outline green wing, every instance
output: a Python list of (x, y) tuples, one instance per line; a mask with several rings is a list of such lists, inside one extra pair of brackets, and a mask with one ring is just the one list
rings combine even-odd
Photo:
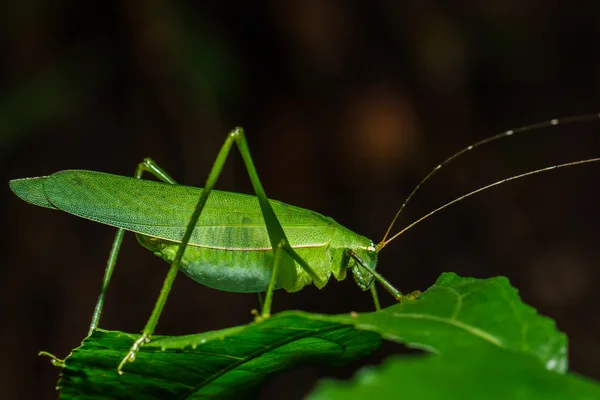
[[(68, 170), (44, 177), (13, 180), (9, 183), (13, 192), (26, 201), (39, 206), (59, 209), (83, 218), (153, 237), (179, 242), (184, 233), (190, 217), (203, 189), (194, 187), (168, 184), (90, 171)], [(190, 240), (190, 245), (231, 250), (250, 250), (263, 251), (272, 249), (257, 198), (250, 195), (219, 191), (212, 191)], [(320, 247), (328, 245), (334, 232), (334, 221), (317, 213), (270, 199), (271, 204), (293, 247)]]
[(11, 190), (19, 197), (29, 203), (42, 207), (56, 209), (47, 199), (44, 193), (44, 183), (47, 177), (35, 177), (33, 178), (27, 178), (12, 180), (9, 183)]

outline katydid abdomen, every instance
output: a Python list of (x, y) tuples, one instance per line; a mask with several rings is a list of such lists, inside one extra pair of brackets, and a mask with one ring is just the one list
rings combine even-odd
[[(11, 186), (14, 192), (25, 200), (41, 206), (58, 209), (91, 220), (137, 233), (139, 242), (169, 263), (173, 261), (195, 205), (203, 189), (194, 187), (168, 184), (90, 171), (71, 170), (62, 171), (46, 177), (32, 178), (12, 181)], [(271, 279), (274, 255), (263, 216), (256, 196), (213, 190), (193, 232), (181, 262), (181, 270), (192, 279), (208, 287), (231, 292), (266, 292)], [(344, 249), (351, 249), (369, 262), (373, 269), (377, 263), (372, 241), (356, 234), (329, 218), (315, 212), (270, 199), (271, 205), (291, 245), (325, 283), (333, 275), (338, 281), (345, 278), (346, 266), (353, 268), (354, 260), (343, 260)], [(274, 288), (284, 288), (289, 292), (297, 291), (314, 282), (312, 277), (285, 253), (283, 263), (293, 263), (293, 267), (283, 268)]]
[[(187, 246), (181, 262), (181, 271), (194, 280), (206, 286), (220, 290), (234, 292), (266, 292), (271, 279), (274, 257), (272, 249), (214, 248), (209, 247)], [(333, 251), (329, 245), (318, 245), (308, 248), (298, 248), (290, 238), (293, 247), (313, 268), (323, 281), (327, 281), (332, 274), (340, 280), (339, 272), (341, 264), (341, 256), (334, 257), (335, 253), (342, 253), (338, 251)], [(170, 264), (174, 261), (180, 244), (137, 234), (140, 243)], [(290, 257), (283, 255), (288, 259), (284, 262), (293, 263), (295, 275), (289, 277), (285, 286), (283, 281), (287, 275), (280, 275), (277, 279), (274, 289), (286, 288), (290, 292), (297, 291), (312, 283), (312, 278), (298, 265)], [(288, 232), (284, 225), (284, 231)]]

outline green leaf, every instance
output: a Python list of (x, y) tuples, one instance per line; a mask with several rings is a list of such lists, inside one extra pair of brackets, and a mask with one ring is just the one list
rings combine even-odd
[(457, 353), (462, 354), (472, 348), (478, 348), (481, 343), (530, 355), (534, 357), (549, 370), (563, 372), (567, 371), (567, 337), (557, 329), (554, 321), (537, 313), (535, 309), (521, 301), (517, 291), (504, 276), (486, 279), (462, 278), (453, 273), (444, 273), (434, 285), (414, 301), (406, 301), (387, 308), (380, 312), (338, 316), (330, 320), (353, 324), (357, 329), (373, 331), (379, 333), (387, 339), (404, 343), (408, 346), (443, 355)]
[(308, 398), (312, 400), (333, 400), (340, 399), (347, 400), (373, 398), (380, 400), (405, 398), (412, 399), (442, 399), (447, 400), (482, 399), (493, 400), (526, 399), (531, 400), (588, 399), (600, 399), (600, 386), (577, 375), (564, 375), (544, 369), (533, 357), (485, 345), (458, 356), (439, 356), (435, 355), (398, 358), (390, 358), (379, 367), (364, 368), (358, 372), (352, 382), (322, 381)]
[[(431, 385), (432, 376), (449, 386), (456, 373), (465, 374), (465, 379), (481, 382), (484, 389), (482, 371), (487, 371), (490, 377), (507, 375), (507, 382), (518, 381), (520, 373), (525, 387), (533, 377), (543, 383), (566, 371), (567, 340), (564, 334), (557, 330), (553, 321), (540, 315), (532, 308), (521, 301), (516, 290), (502, 277), (487, 279), (462, 278), (452, 273), (442, 275), (433, 286), (415, 300), (408, 300), (377, 312), (360, 314), (322, 315), (292, 311), (279, 314), (265, 321), (219, 331), (180, 337), (154, 337), (150, 344), (143, 346), (135, 362), (126, 364), (124, 376), (117, 375), (116, 368), (138, 335), (98, 330), (66, 359), (59, 385), (62, 389), (61, 398), (122, 399), (161, 399), (194, 397), (235, 398), (251, 397), (267, 378), (276, 373), (309, 364), (341, 364), (367, 355), (378, 346), (382, 337), (439, 355), (398, 361), (403, 375), (383, 374), (382, 380), (397, 391), (406, 385)], [(428, 369), (420, 365), (433, 368), (427, 379), (404, 378), (405, 368), (415, 368), (415, 374)]]
[(155, 337), (151, 343), (142, 347), (134, 363), (127, 363), (122, 376), (117, 373), (117, 366), (138, 336), (114, 331), (97, 330), (66, 358), (58, 386), (61, 391), (60, 399), (172, 399), (196, 397), (209, 397), (219, 399), (251, 397), (266, 378), (272, 374), (308, 364), (317, 364), (339, 365), (368, 355), (378, 347), (381, 341), (379, 334), (357, 331), (352, 327), (338, 323), (313, 319), (300, 313), (286, 313), (259, 323), (195, 335), (176, 337)]
[(378, 368), (364, 368), (351, 383), (325, 381), (311, 394), (310, 399), (362, 399), (375, 396), (378, 400), (402, 398), (453, 399), (600, 399), (600, 386), (575, 375), (562, 375), (566, 370), (566, 336), (557, 330), (553, 321), (537, 314), (535, 310), (521, 301), (516, 290), (502, 277), (483, 280), (459, 277), (448, 272), (442, 275), (435, 284), (418, 299), (395, 305), (380, 312), (349, 316), (339, 316), (336, 320), (354, 324), (357, 328), (375, 331), (390, 339), (432, 352), (436, 355), (406, 357), (390, 359)]

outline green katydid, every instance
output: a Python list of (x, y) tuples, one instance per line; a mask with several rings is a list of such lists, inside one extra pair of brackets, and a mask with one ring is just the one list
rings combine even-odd
[[(379, 251), (410, 228), (449, 205), (494, 186), (530, 175), (558, 168), (600, 161), (595, 158), (551, 166), (501, 180), (464, 195), (432, 211), (390, 237), (392, 227), (407, 204), (424, 183), (443, 166), (468, 151), (487, 143), (516, 134), (559, 124), (596, 120), (600, 115), (590, 114), (560, 120), (556, 119), (503, 132), (467, 147), (442, 162), (419, 183), (404, 202), (390, 224), (382, 240), (378, 244), (349, 230), (331, 219), (315, 212), (268, 199), (255, 169), (243, 130), (237, 127), (230, 132), (218, 155), (203, 189), (178, 185), (166, 172), (150, 159), (145, 159), (138, 167), (133, 178), (88, 171), (69, 170), (42, 177), (10, 180), (10, 187), (17, 196), (35, 205), (62, 210), (77, 216), (119, 228), (115, 237), (107, 265), (102, 288), (93, 315), (90, 332), (97, 328), (107, 290), (125, 230), (135, 232), (140, 243), (171, 264), (153, 311), (142, 333), (118, 367), (120, 373), (126, 362), (133, 362), (140, 346), (150, 341), (179, 268), (197, 282), (220, 290), (238, 292), (267, 292), (259, 319), (269, 317), (274, 289), (282, 288), (291, 293), (312, 283), (322, 289), (332, 275), (338, 280), (344, 279), (350, 269), (358, 286), (363, 290), (371, 289), (376, 309), (380, 308), (374, 283), (375, 279), (400, 302), (406, 297), (375, 270)], [(257, 196), (213, 190), (233, 143), (237, 145)], [(151, 173), (163, 182), (141, 180), (144, 171)]]

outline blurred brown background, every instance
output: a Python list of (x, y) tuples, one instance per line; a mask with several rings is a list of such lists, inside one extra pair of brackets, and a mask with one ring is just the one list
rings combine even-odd
[[(598, 2), (552, 2), (533, 0), (438, 2), (299, 0), (260, 3), (229, 1), (182, 2), (150, 1), (106, 2), (94, 6), (84, 2), (28, 0), (1, 5), (0, 173), (5, 184), (1, 202), (4, 251), (0, 284), (2, 295), (0, 339), (1, 355), (0, 394), (7, 399), (52, 399), (58, 370), (35, 354), (42, 348), (63, 357), (85, 337), (114, 231), (110, 228), (23, 203), (8, 190), (7, 180), (75, 168), (130, 175), (141, 158), (151, 156), (181, 182), (201, 187), (228, 130), (237, 125), (245, 127), (261, 179), (270, 197), (320, 212), (377, 241), (412, 187), (441, 160), (470, 143), (505, 129), (559, 116), (598, 111), (600, 82)], [(443, 270), (476, 277), (507, 275), (527, 302), (557, 321), (558, 327), (569, 335), (572, 371), (600, 379), (600, 258), (597, 251), (600, 163), (557, 171), (498, 187), (447, 209), (403, 236), (381, 254), (379, 270), (403, 291), (428, 288)], [(548, 129), (487, 146), (452, 164), (432, 180), (407, 208), (398, 228), (455, 197), (493, 181), (536, 168), (600, 155), (599, 122)], [(100, 326), (132, 332), (142, 330), (167, 269), (165, 264), (127, 236)], [(160, 334), (184, 334), (248, 323), (255, 296), (214, 291), (180, 276), (157, 329)], [(349, 280), (331, 283), (319, 293), (313, 286), (293, 295), (276, 293), (274, 311), (296, 308), (309, 311), (336, 312), (371, 310), (370, 296)], [(348, 377), (360, 363), (344, 368), (307, 368), (278, 377), (263, 391), (263, 398), (277, 398), (280, 389), (299, 399), (321, 376)], [(252, 191), (240, 159), (234, 153), (218, 185), (221, 190)], [(367, 361), (375, 364), (390, 351), (403, 350), (390, 345)]]

